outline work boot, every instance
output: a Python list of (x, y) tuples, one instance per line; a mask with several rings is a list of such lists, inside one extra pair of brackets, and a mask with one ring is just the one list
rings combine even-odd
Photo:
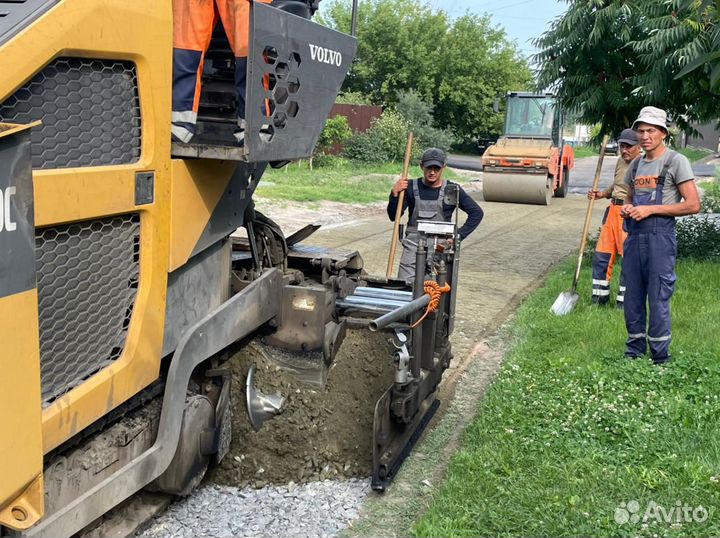
[(187, 125), (183, 125), (171, 124), (171, 142), (176, 143), (185, 144), (189, 144), (194, 135), (194, 131), (190, 129)]
[(671, 356), (668, 355), (668, 356), (660, 358), (653, 358), (652, 361), (654, 365), (663, 365), (671, 361)]

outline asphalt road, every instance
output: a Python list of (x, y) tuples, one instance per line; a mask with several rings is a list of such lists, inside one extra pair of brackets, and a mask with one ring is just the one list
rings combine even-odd
[[(575, 160), (575, 166), (570, 174), (570, 179), (569, 188), (571, 193), (584, 194), (589, 190), (592, 185), (597, 163), (597, 157), (588, 157)], [(482, 169), (480, 157), (455, 155), (448, 156), (448, 167), (477, 171), (481, 171)], [(614, 171), (618, 156), (606, 156), (604, 159), (600, 182), (601, 189), (612, 184)]]
[[(598, 157), (588, 157), (575, 160), (575, 167), (570, 171), (569, 192), (579, 194), (585, 194), (591, 189), (597, 165)], [(615, 166), (619, 157), (615, 156), (604, 156), (603, 163), (600, 179), (599, 189), (603, 189), (609, 187), (613, 182)]]
[[(571, 193), (586, 194), (592, 185), (598, 157), (587, 157), (575, 160), (575, 166), (570, 173), (569, 189)], [(477, 171), (482, 171), (480, 156), (448, 155), (448, 166), (455, 168)], [(619, 156), (605, 156), (601, 173), (600, 188), (605, 188), (612, 184), (615, 165)], [(696, 163), (692, 166), (696, 177), (713, 176), (715, 172), (715, 165)]]

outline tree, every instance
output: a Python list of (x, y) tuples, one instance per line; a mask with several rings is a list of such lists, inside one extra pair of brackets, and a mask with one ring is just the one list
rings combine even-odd
[[(373, 101), (385, 105), (394, 104), (398, 91), (413, 88), (425, 98), (432, 98), (443, 41), (449, 25), (447, 15), (441, 11), (434, 11), (417, 0), (365, 0), (359, 3), (357, 30), (358, 48), (355, 62), (343, 86), (343, 90), (355, 92), (370, 96)], [(336, 0), (323, 8), (319, 21), (334, 29), (349, 33), (351, 20), (351, 2), (347, 0)]]
[(710, 87), (716, 90), (720, 83), (720, 0), (683, 0), (681, 7), (691, 13), (689, 23), (694, 25), (698, 35), (697, 41), (698, 45), (693, 52), (693, 56), (687, 58), (687, 64), (675, 78), (681, 78), (701, 68), (704, 73), (709, 75)]
[(433, 105), (425, 100), (414, 90), (399, 92), (396, 110), (406, 121), (410, 130), (414, 133), (415, 146), (419, 148), (436, 147), (448, 151), (454, 142), (454, 135), (450, 129), (439, 129), (434, 126), (433, 111)]
[[(538, 75), (539, 84), (556, 92), (565, 108), (573, 111), (586, 123), (601, 122), (600, 134), (618, 132), (631, 124), (642, 106), (653, 105), (666, 109), (681, 128), (690, 131), (689, 122), (716, 119), (720, 96), (712, 88), (712, 58), (707, 56), (716, 38), (717, 11), (704, 0), (571, 0), (567, 12), (553, 23), (550, 30), (534, 43), (542, 50), (535, 58), (541, 65)], [(689, 76), (691, 68), (704, 69), (708, 77)]]
[(579, 121), (590, 124), (602, 122), (599, 137), (606, 132), (617, 133), (624, 128), (629, 127), (644, 102), (634, 91), (636, 87), (634, 77), (640, 66), (637, 56), (633, 53), (630, 43), (641, 37), (638, 15), (628, 5), (600, 2), (582, 0), (571, 2), (567, 12), (553, 22), (551, 29), (534, 42), (541, 51), (534, 59), (541, 65), (538, 75), (538, 85), (556, 93), (565, 109), (575, 113)]
[[(532, 79), (532, 73), (513, 42), (509, 41), (503, 30), (492, 25), (490, 18), (467, 15), (452, 21), (443, 10), (435, 10), (417, 0), (362, 0), (358, 15), (358, 51), (355, 63), (343, 87), (344, 91), (358, 92), (385, 106), (395, 105), (401, 92), (412, 89), (426, 102), (432, 104), (435, 126), (452, 130), (463, 141), (471, 141), (482, 135), (498, 132), (503, 119), (492, 111), (492, 102), (509, 91), (529, 89)], [(351, 13), (349, 0), (335, 0), (323, 9), (320, 21), (337, 30), (349, 32)]]
[(457, 19), (448, 32), (443, 48), (443, 57), (439, 67), (437, 88), (435, 94), (435, 117), (440, 126), (452, 128), (458, 136), (466, 142), (475, 141), (480, 137), (496, 136), (502, 132), (503, 115), (493, 111), (494, 100), (502, 97), (509, 91), (522, 91), (532, 88), (532, 75), (526, 60), (521, 56), (514, 43), (509, 41), (503, 29), (492, 26), (491, 19), (485, 16), (466, 15)]
[(643, 20), (646, 32), (644, 38), (632, 43), (632, 47), (639, 56), (646, 70), (637, 76), (638, 93), (648, 101), (658, 96), (671, 104), (667, 108), (673, 111), (678, 125), (688, 131), (692, 131), (688, 124), (690, 120), (704, 121), (717, 119), (720, 108), (720, 95), (718, 85), (720, 78), (720, 65), (718, 61), (718, 46), (720, 42), (720, 31), (718, 25), (720, 2), (709, 2), (705, 0), (675, 0), (662, 2), (658, 0), (642, 0), (638, 6), (645, 16)]

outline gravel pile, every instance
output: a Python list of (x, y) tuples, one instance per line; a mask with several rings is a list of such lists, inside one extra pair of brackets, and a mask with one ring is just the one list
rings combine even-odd
[(336, 481), (327, 480), (297, 485), (292, 482), (285, 486), (271, 486), (260, 489), (246, 489), (210, 484), (203, 485), (189, 497), (173, 504), (139, 536), (143, 538), (186, 538), (203, 537), (224, 538), (247, 537), (316, 537), (321, 538), (335, 536), (358, 517), (361, 505), (370, 492), (370, 480), (365, 478)]

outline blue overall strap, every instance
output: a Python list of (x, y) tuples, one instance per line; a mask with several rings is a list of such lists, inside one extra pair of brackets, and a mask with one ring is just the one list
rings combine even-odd
[(655, 202), (659, 205), (663, 205), (663, 199), (662, 192), (669, 168), (672, 164), (675, 158), (676, 152), (668, 149), (667, 152), (670, 156), (670, 157), (664, 164), (658, 177), (656, 185), (655, 198)]

